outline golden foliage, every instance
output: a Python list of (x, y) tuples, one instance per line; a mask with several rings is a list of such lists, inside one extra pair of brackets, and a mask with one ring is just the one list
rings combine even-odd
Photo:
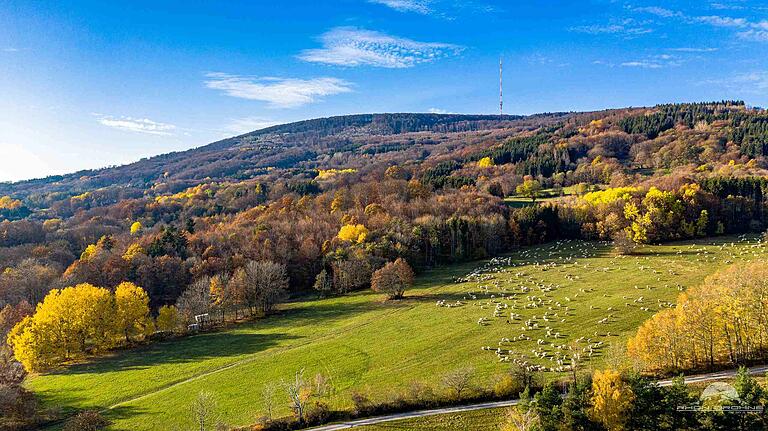
[(0, 209), (4, 209), (13, 210), (20, 208), (22, 205), (22, 201), (14, 199), (9, 196), (2, 196), (0, 199)]
[(609, 188), (604, 190), (586, 193), (582, 198), (587, 202), (593, 205), (604, 204), (609, 204), (621, 199), (628, 200), (640, 190), (636, 187), (617, 187), (615, 188)]
[(604, 425), (609, 431), (616, 430), (622, 430), (627, 417), (627, 413), (631, 408), (635, 397), (630, 387), (622, 381), (619, 371), (607, 369), (608, 370), (596, 370), (593, 375), (591, 404), (590, 415), (594, 420)]
[(342, 226), (338, 234), (338, 238), (344, 241), (347, 241), (361, 243), (365, 242), (369, 232), (367, 228), (362, 224), (348, 224), (343, 226)]
[(151, 332), (152, 323), (149, 318), (148, 297), (142, 289), (130, 283), (124, 283), (119, 286), (114, 296), (106, 289), (94, 286), (87, 283), (61, 289), (53, 289), (38, 306), (33, 316), (29, 316), (15, 326), (8, 336), (8, 344), (13, 348), (15, 357), (28, 371), (44, 369), (53, 365), (83, 356), (87, 353), (107, 350), (120, 344), (121, 339), (127, 339), (131, 335), (145, 335)]
[(130, 262), (131, 261), (138, 256), (146, 254), (145, 250), (137, 243), (133, 243), (127, 248), (125, 252), (122, 256), (123, 259)]
[(140, 233), (143, 228), (142, 224), (138, 221), (135, 221), (130, 227), (130, 231), (131, 235), (135, 235), (139, 233)]
[(330, 169), (324, 170), (320, 169), (318, 172), (317, 179), (324, 180), (333, 178), (337, 176), (354, 173), (358, 171), (356, 170), (358, 169), (349, 168), (345, 169)]
[(115, 330), (124, 335), (126, 342), (131, 342), (134, 337), (151, 335), (154, 331), (154, 326), (152, 320), (149, 315), (149, 298), (146, 291), (132, 283), (128, 282), (123, 282), (116, 287), (115, 294)]
[(677, 370), (744, 361), (760, 357), (764, 341), (768, 335), (768, 282), (768, 263), (761, 261), (731, 266), (710, 276), (700, 285), (689, 289), (678, 297), (676, 306), (659, 312), (642, 324), (635, 336), (628, 341), (628, 353), (651, 370)]
[(477, 167), (480, 168), (487, 168), (495, 166), (494, 160), (489, 157), (484, 157), (477, 162)]
[(156, 324), (157, 330), (162, 331), (171, 332), (177, 330), (177, 329), (181, 323), (181, 317), (178, 310), (175, 306), (164, 305), (159, 309)]

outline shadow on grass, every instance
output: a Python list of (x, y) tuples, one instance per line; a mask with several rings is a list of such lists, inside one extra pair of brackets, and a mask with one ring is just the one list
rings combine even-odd
[(269, 334), (251, 333), (236, 331), (222, 331), (189, 336), (172, 340), (164, 341), (130, 350), (122, 351), (110, 356), (95, 358), (87, 362), (77, 364), (45, 373), (49, 375), (92, 374), (97, 373), (144, 369), (154, 366), (171, 363), (181, 363), (198, 362), (206, 359), (228, 357), (256, 353), (274, 346), (281, 341), (298, 337), (285, 334)]
[(100, 411), (110, 422), (128, 420), (146, 412), (146, 410), (138, 407), (121, 406), (107, 410), (103, 407), (96, 407), (85, 409), (62, 409), (57, 419), (44, 422), (37, 424), (35, 429), (46, 431), (61, 431), (64, 427), (68, 420), (80, 412), (87, 410)]
[[(638, 249), (628, 256), (630, 257), (634, 256), (639, 257), (653, 257), (676, 256), (681, 256), (702, 255), (698, 252), (693, 250), (665, 250), (643, 249)], [(714, 253), (710, 251), (709, 255)]]
[(295, 305), (290, 308), (284, 309), (269, 318), (270, 322), (265, 322), (266, 326), (303, 325), (313, 325), (321, 323), (327, 325), (351, 316), (388, 307), (393, 304), (389, 301), (379, 301), (382, 295), (369, 292), (355, 292), (347, 295), (366, 296), (365, 300), (351, 300), (343, 295), (323, 300), (315, 300)]

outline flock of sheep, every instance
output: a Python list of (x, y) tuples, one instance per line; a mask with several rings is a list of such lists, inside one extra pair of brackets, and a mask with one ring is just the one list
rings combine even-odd
[[(659, 253), (630, 256), (612, 255), (608, 243), (573, 241), (559, 241), (545, 246), (526, 249), (513, 256), (494, 258), (453, 281), (468, 288), (461, 300), (438, 300), (436, 306), (444, 308), (475, 307), (483, 313), (476, 322), (481, 327), (503, 324), (510, 335), (500, 338), (496, 346), (483, 345), (480, 350), (494, 353), (498, 361), (513, 363), (532, 371), (563, 372), (595, 357), (613, 340), (617, 340), (619, 334), (607, 330), (611, 325), (632, 314), (638, 324), (657, 311), (676, 304), (663, 298), (673, 298), (686, 287), (678, 283), (669, 282), (670, 278), (684, 281), (685, 262), (678, 258), (666, 259)], [(759, 243), (746, 246), (732, 242), (718, 245), (716, 251), (692, 244), (678, 250), (676, 254), (696, 255), (692, 260), (698, 265), (721, 264), (756, 257), (765, 250)], [(611, 285), (590, 284), (589, 274), (611, 273)], [(625, 294), (631, 285), (637, 295), (622, 295), (624, 307), (617, 305), (613, 290), (621, 289)], [(633, 285), (630, 281), (639, 274), (644, 281), (656, 280), (655, 284)], [(591, 336), (569, 334), (567, 328), (582, 333), (592, 332)], [(536, 345), (531, 349), (526, 349), (525, 345), (533, 339)], [(653, 269), (652, 265), (661, 265), (664, 269)], [(593, 260), (600, 255), (609, 259)], [(563, 281), (552, 282), (560, 275)], [(742, 237), (738, 243), (750, 241)], [(605, 277), (595, 283), (605, 283)], [(606, 303), (614, 304), (603, 308)]]

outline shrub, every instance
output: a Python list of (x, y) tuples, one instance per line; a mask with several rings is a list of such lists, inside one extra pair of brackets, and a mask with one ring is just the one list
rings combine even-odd
[(110, 423), (107, 419), (102, 416), (98, 411), (84, 411), (79, 413), (66, 422), (63, 431), (97, 431), (106, 428)]
[(412, 381), (407, 390), (408, 397), (416, 404), (422, 404), (426, 405), (431, 404), (435, 402), (435, 395), (433, 389), (425, 383), (417, 381)]
[(351, 398), (353, 405), (353, 412), (352, 412), (354, 416), (362, 416), (367, 415), (371, 411), (372, 405), (370, 400), (367, 395), (362, 392), (354, 390), (351, 394)]
[(472, 389), (472, 382), (474, 378), (474, 369), (470, 367), (463, 367), (450, 372), (443, 376), (442, 384), (453, 398), (460, 401), (463, 395)]
[(321, 401), (317, 401), (312, 405), (310, 406), (305, 415), (307, 424), (321, 424), (327, 422), (331, 417), (332, 413), (328, 405)]
[(501, 398), (505, 398), (517, 395), (524, 390), (524, 386), (510, 374), (505, 374), (500, 376), (496, 382), (493, 391), (495, 396)]

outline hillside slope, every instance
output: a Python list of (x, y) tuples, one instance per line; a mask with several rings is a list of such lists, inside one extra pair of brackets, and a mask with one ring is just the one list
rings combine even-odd
[(339, 150), (344, 151), (355, 141), (362, 143), (375, 136), (385, 141), (387, 136), (420, 132), (439, 134), (462, 132), (473, 132), (496, 129), (517, 129), (549, 123), (554, 119), (565, 117), (566, 114), (546, 114), (527, 117), (515, 116), (441, 114), (363, 114), (314, 119), (274, 126), (215, 142), (198, 148), (156, 156), (125, 165), (12, 183), (0, 183), (0, 194), (22, 197), (40, 193), (70, 191), (76, 194), (104, 187), (142, 188), (157, 182), (187, 181), (187, 185), (204, 179), (219, 180), (249, 178), (261, 168), (271, 166), (285, 168), (311, 161), (320, 155)]

